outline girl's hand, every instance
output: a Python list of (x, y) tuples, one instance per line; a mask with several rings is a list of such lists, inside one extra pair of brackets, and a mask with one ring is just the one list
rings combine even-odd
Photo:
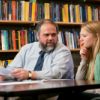
[(89, 53), (88, 52), (87, 48), (83, 47), (80, 49), (81, 60), (82, 59), (83, 59), (87, 60), (88, 58)]

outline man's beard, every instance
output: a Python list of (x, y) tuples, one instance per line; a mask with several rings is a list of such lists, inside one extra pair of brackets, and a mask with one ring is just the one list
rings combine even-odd
[(48, 46), (48, 44), (46, 44), (40, 43), (40, 45), (43, 51), (48, 52), (52, 52), (55, 48), (57, 43), (53, 43), (52, 46)]

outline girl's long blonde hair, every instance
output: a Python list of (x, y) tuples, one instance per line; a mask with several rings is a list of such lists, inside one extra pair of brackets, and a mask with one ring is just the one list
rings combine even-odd
[[(82, 25), (82, 29), (83, 29), (92, 34), (93, 34), (94, 37), (97, 38), (95, 42), (95, 46), (94, 47), (90, 49), (90, 54), (88, 62), (92, 64), (91, 67), (92, 65), (90, 72), (90, 73), (89, 77), (90, 75), (89, 79), (93, 79), (94, 77), (94, 68), (96, 56), (98, 53), (99, 51), (100, 53), (100, 21), (92, 21), (90, 22), (85, 23)], [(92, 41), (92, 40), (91, 39), (91, 41)]]

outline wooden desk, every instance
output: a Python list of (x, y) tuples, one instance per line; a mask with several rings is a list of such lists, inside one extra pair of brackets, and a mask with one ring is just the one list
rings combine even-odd
[(100, 82), (89, 81), (79, 80), (65, 80), (61, 79), (63, 80), (50, 80), (34, 83), (26, 83), (28, 84), (24, 83), (18, 84), (4, 85), (0, 85), (0, 96), (6, 97), (4, 98), (7, 99), (7, 97), (22, 96), (30, 96), (43, 94), (54, 93), (58, 94), (61, 93), (71, 91), (83, 91), (87, 89), (91, 89), (100, 88)]

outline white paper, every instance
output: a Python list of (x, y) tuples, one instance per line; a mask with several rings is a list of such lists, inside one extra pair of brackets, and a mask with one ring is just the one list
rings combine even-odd
[(9, 75), (11, 71), (8, 69), (4, 68), (0, 68), (0, 75), (4, 75), (5, 76)]
[(4, 82), (6, 81), (2, 82), (4, 81), (0, 82), (0, 85), (16, 85), (20, 84), (18, 85), (23, 84), (28, 84), (39, 83), (43, 83), (45, 81), (41, 80), (32, 80), (34, 81), (30, 80), (26, 80), (24, 81), (16, 81), (12, 82), (14, 81), (8, 82), (10, 81), (6, 82), (8, 81)]
[(14, 78), (11, 74), (11, 70), (6, 68), (0, 68), (0, 75), (6, 76), (5, 77), (5, 79), (10, 80), (14, 80)]

